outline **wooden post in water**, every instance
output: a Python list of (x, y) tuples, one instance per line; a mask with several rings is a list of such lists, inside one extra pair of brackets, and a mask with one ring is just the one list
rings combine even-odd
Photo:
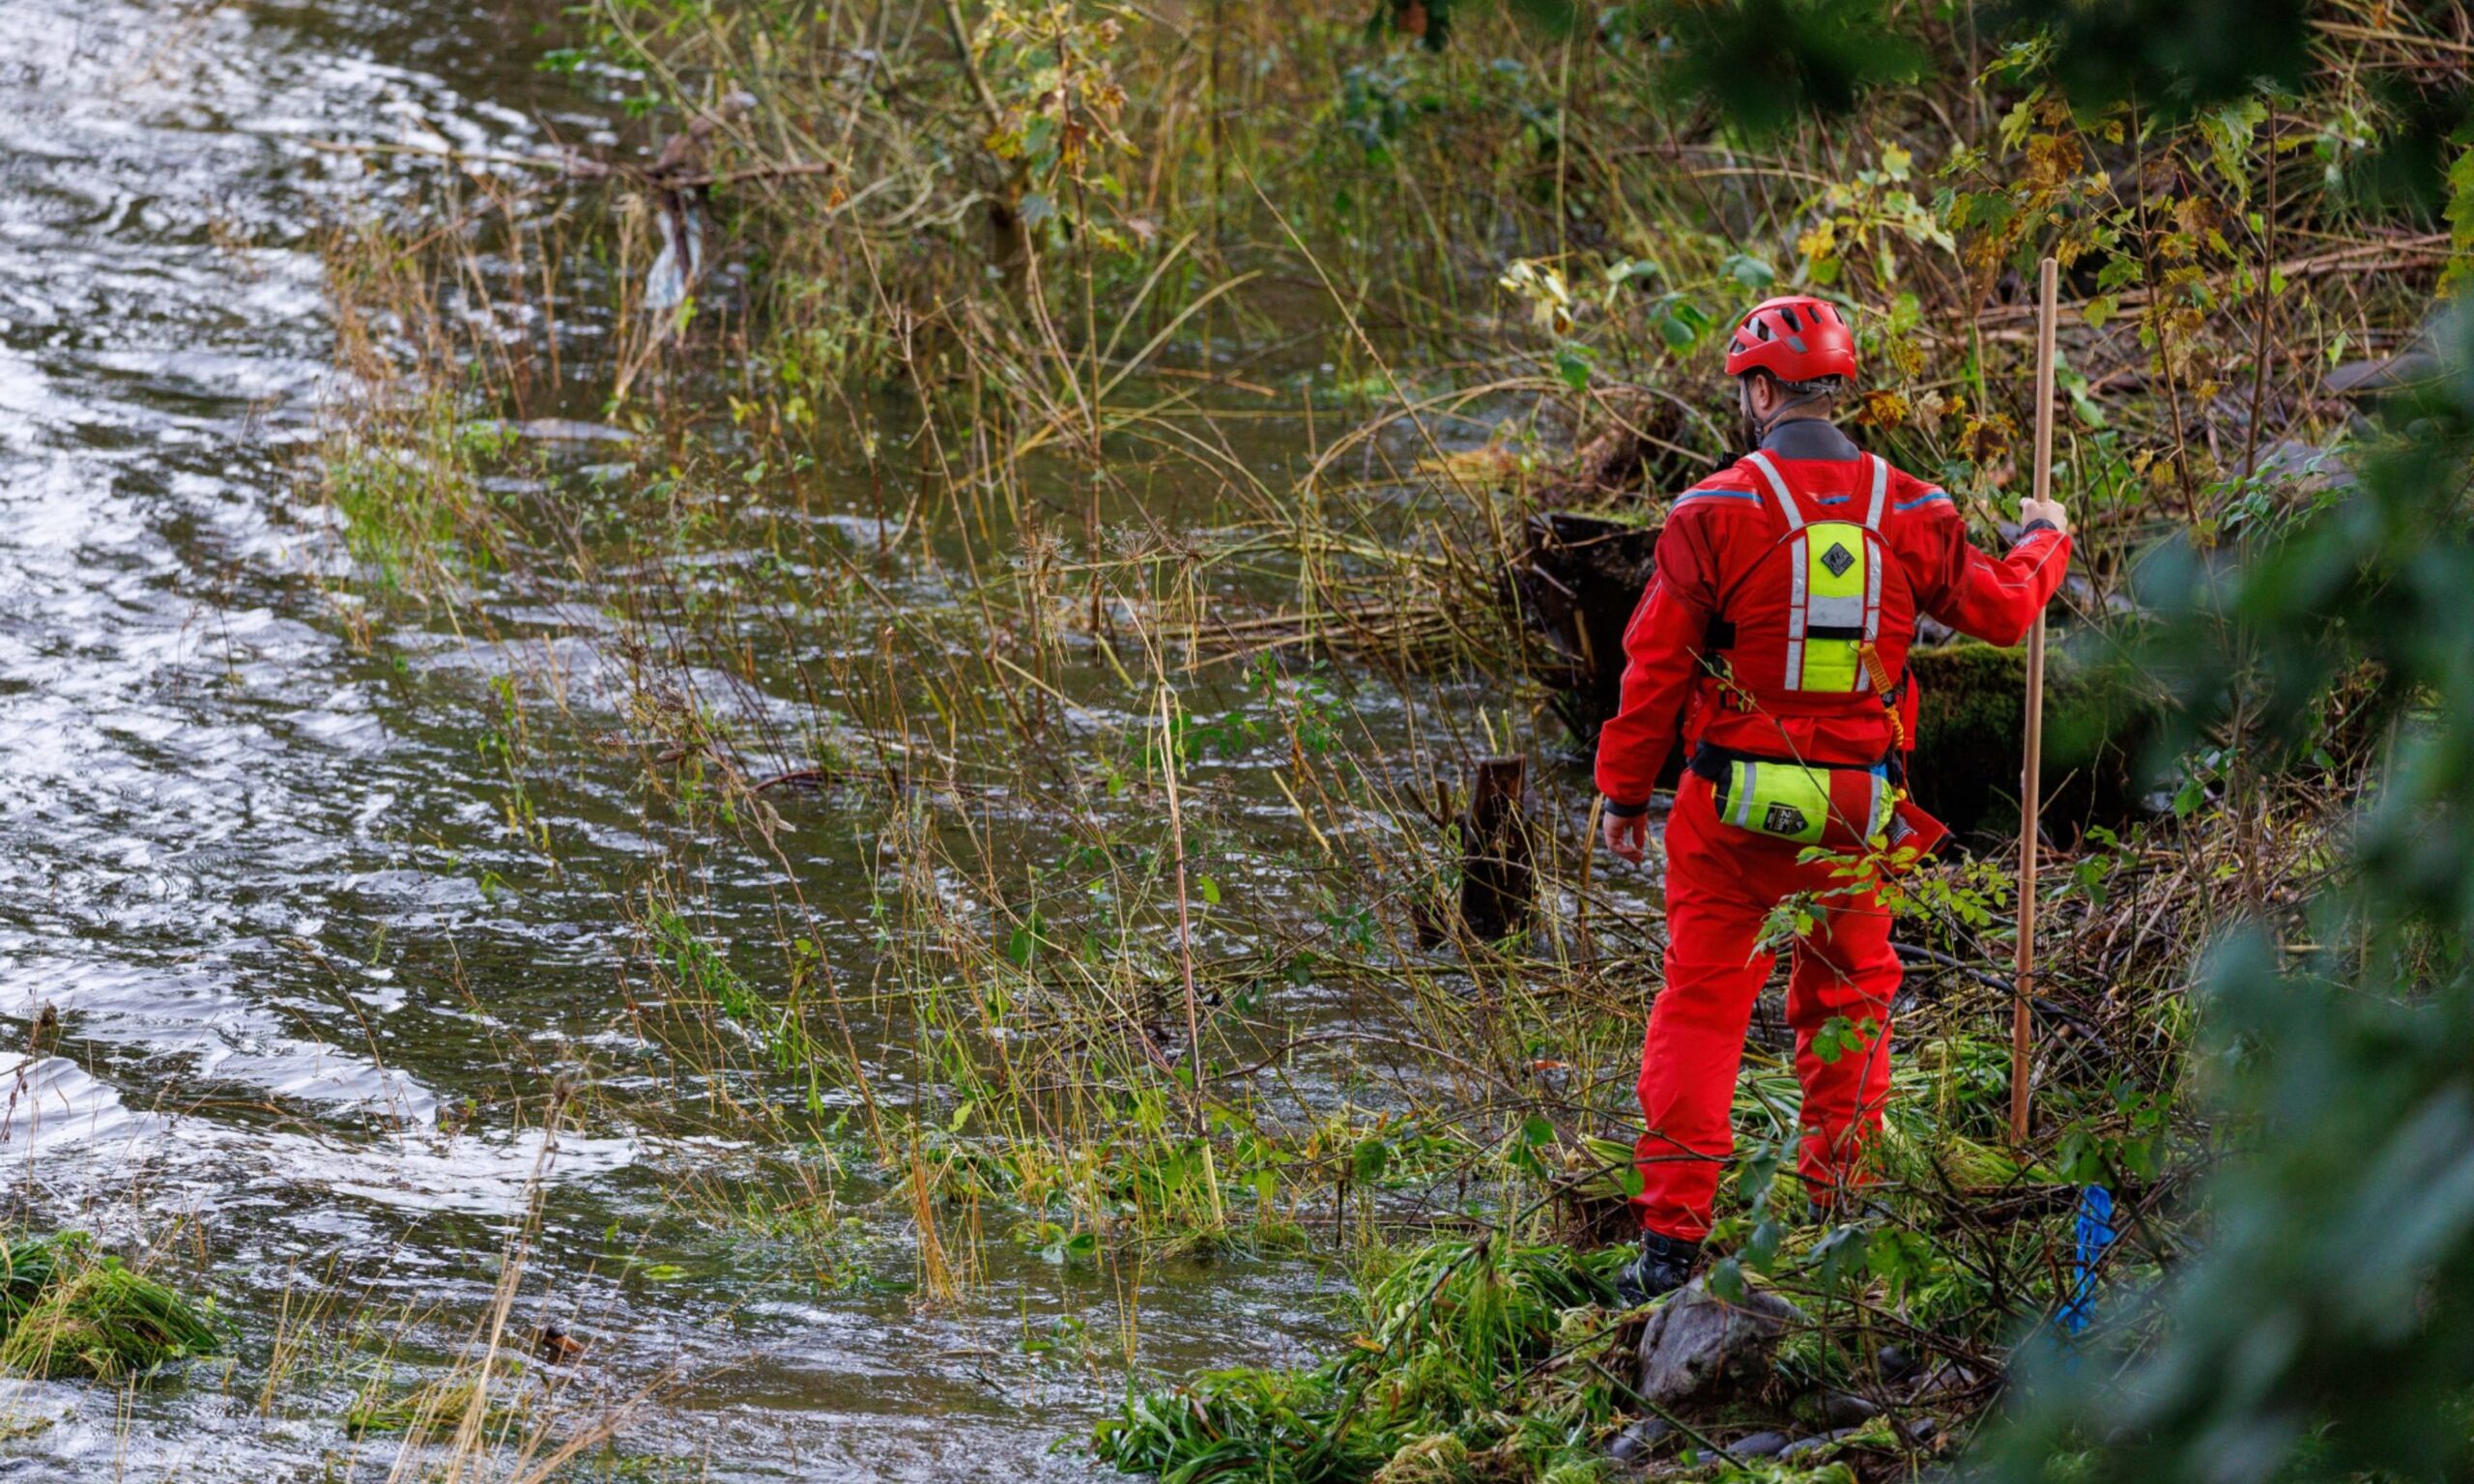
[(1528, 927), (1533, 911), (1533, 863), (1524, 806), (1526, 758), (1517, 755), (1482, 757), (1475, 765), (1468, 808), (1461, 820), (1463, 859), (1459, 907), (1463, 923), (1474, 936), (1490, 942)]
[[(2047, 627), (2040, 608), (2028, 639), (2020, 854), (2012, 1039), (2010, 1134), (2013, 1146), (2025, 1145), (2029, 1130), (2034, 953), (2040, 805), (2041, 731)], [(2049, 256), (2041, 262), (2035, 377), (2033, 499), (2050, 499), (2053, 450), (2057, 271), (2057, 260)]]

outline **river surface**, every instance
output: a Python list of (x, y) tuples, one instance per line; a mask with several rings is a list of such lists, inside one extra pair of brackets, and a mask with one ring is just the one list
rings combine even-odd
[[(503, 782), (483, 755), (504, 661), (442, 616), (391, 606), (372, 637), (340, 620), (328, 513), (302, 475), (336, 386), (319, 230), (436, 167), (336, 153), (338, 143), (524, 153), (608, 140), (610, 117), (534, 61), (554, 42), (552, 6), (0, 0), (0, 1032), (15, 1072), (0, 1144), (18, 1220), (88, 1228), (210, 1295), (237, 1336), (229, 1364), (133, 1390), (61, 1383), (19, 1385), (0, 1465), (7, 1478), (379, 1479), (398, 1466), (392, 1441), (346, 1435), (355, 1401), (397, 1393), (472, 1344), (514, 1240), (532, 1222), (512, 1327), (557, 1318), (590, 1346), (561, 1405), (613, 1418), (612, 1477), (1080, 1479), (1094, 1472), (1078, 1442), (1124, 1383), (1117, 1337), (1137, 1323), (1143, 1370), (1298, 1359), (1328, 1339), (1328, 1280), (1304, 1262), (1059, 1269), (1000, 1240), (966, 1305), (917, 1304), (897, 1232), (861, 1229), (823, 1283), (812, 1254), (681, 1213), (681, 1184), (762, 1179), (763, 1158), (722, 1134), (648, 1133), (613, 1099), (544, 1135), (561, 1072), (588, 1061), (623, 1081), (633, 1051), (614, 1026), (622, 956), (599, 857), (623, 858), (647, 841), (633, 760), (582, 758), (538, 806), (567, 850), (559, 871), (508, 838)], [(508, 602), (500, 631), (590, 651), (592, 622)], [(59, 1042), (25, 1054), (43, 1006), (59, 1013)], [(1095, 1335), (1101, 1364), (1046, 1338)], [(734, 883), (715, 866), (705, 884), (727, 910)]]

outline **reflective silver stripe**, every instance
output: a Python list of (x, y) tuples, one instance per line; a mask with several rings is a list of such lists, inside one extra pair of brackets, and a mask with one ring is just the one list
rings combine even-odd
[(1779, 474), (1764, 453), (1757, 451), (1748, 455), (1746, 461), (1753, 465), (1764, 476), (1782, 510), (1790, 529), (1800, 529), (1804, 524), (1803, 517), (1796, 501)]
[(1791, 608), (1789, 615), (1789, 631), (1791, 638), (1802, 638), (1807, 628), (1809, 537), (1798, 534), (1787, 544), (1793, 563), (1791, 574)]
[(1863, 617), (1864, 636), (1868, 642), (1879, 638), (1881, 600), (1882, 565), (1888, 555), (1883, 543), (1876, 539), (1867, 552), (1868, 567)]
[(1741, 778), (1738, 796), (1733, 802), (1733, 816), (1730, 822), (1742, 827), (1749, 827), (1753, 799), (1758, 785), (1757, 773), (1759, 764), (1749, 761), (1741, 763)]
[(1814, 597), (1799, 616), (1805, 623), (1827, 627), (1855, 627), (1865, 622), (1867, 598), (1858, 595)]
[(1802, 690), (1803, 649), (1807, 624), (1809, 536), (1798, 533), (1788, 543), (1788, 551), (1791, 563), (1791, 603), (1789, 616), (1789, 637), (1783, 680), (1785, 689)]
[[(1878, 535), (1886, 499), (1888, 469), (1885, 459), (1872, 456), (1873, 475), (1870, 503), (1865, 522), (1867, 529), (1875, 534), (1868, 556), (1863, 620), (1863, 632), (1867, 644), (1878, 640), (1880, 624), (1882, 566), (1888, 554)], [(1873, 683), (1869, 667), (1859, 665), (1857, 691), (1872, 691)]]
[(1871, 785), (1863, 833), (1868, 841), (1876, 833), (1882, 822), (1884, 779), (1879, 774), (1869, 774)]

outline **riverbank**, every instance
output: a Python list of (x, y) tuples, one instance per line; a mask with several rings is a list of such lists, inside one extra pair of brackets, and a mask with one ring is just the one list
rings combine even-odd
[[(656, 100), (635, 150), (497, 170), (490, 213), (442, 256), (385, 232), (338, 244), (339, 282), (376, 332), (347, 357), (380, 391), (327, 466), (356, 556), (402, 596), (436, 603), (475, 586), (598, 602), (591, 666), (541, 654), (506, 703), (507, 820), (556, 862), (532, 794), (586, 738), (635, 760), (662, 845), (627, 901), (669, 1113), (715, 1135), (827, 1151), (791, 1202), (846, 1203), (911, 1264), (923, 1312), (970, 1312), (1005, 1249), (1112, 1281), (1194, 1256), (1379, 1276), (1439, 1238), (1591, 1245), (1621, 1236), (1604, 1144), (1629, 1126), (1629, 1064), (1660, 938), (1654, 883), (1590, 860), (1587, 797), (1525, 619), (1501, 585), (1540, 502), (1643, 519), (1726, 445), (1696, 389), (1725, 305), (1781, 283), (1823, 284), (1867, 307), (1865, 436), (1950, 487), (1991, 542), (2017, 486), (2025, 346), (2011, 260), (2056, 236), (2074, 258), (2063, 493), (2081, 516), (2086, 574), (2065, 618), (2088, 630), (2121, 606), (2133, 555), (2166, 530), (2299, 498), (2229, 468), (2248, 445), (2325, 440), (2345, 412), (2291, 364), (2230, 395), (2258, 322), (2255, 244), (2193, 229), (2264, 189), (2264, 109), (2130, 140), (2101, 104), (2074, 113), (2034, 60), (1926, 27), (1942, 78), (1861, 115), (1862, 160), (1832, 131), (1746, 139), (1671, 110), (1653, 52), (1468, 15), (1439, 51), (1351, 15), (1144, 17), (1072, 10), (714, 20), (626, 5), (598, 12), (589, 56)], [(2077, 1187), (2102, 1182), (2140, 1212), (2125, 1275), (2160, 1259), (2190, 1216), (2172, 1172), (2203, 1151), (2179, 1105), (2192, 957), (2238, 909), (2209, 886), (2232, 859), (2270, 894), (2325, 846), (2342, 814), (2204, 760), (2163, 785), (2142, 823), (2113, 810), (2052, 879), (2037, 1143), (2005, 1156), (2007, 871), (1997, 835), (1908, 902), (1918, 963), (1889, 1183), (1859, 1220), (1814, 1225), (1764, 1200), (1794, 1104), (1770, 1019), (1740, 1101), (1750, 1173), (1728, 1189), (1719, 1247), (1836, 1321), (1796, 1353), (1800, 1376), (1934, 1425), (1874, 1439), (1908, 1467), (1959, 1437), (2017, 1341), (2062, 1301)], [(1529, 1378), (1534, 1337), (1471, 1361), (1473, 1390), (1388, 1425), (1304, 1382), (1234, 1378), (1262, 1437), (1205, 1419), (1189, 1454), (1137, 1425), (1109, 1446), (1129, 1465), (1371, 1466), (1436, 1428), (1513, 1471), (1587, 1468), (1639, 1407), (1596, 1371)], [(1457, 798), (1478, 756), (1531, 756), (1536, 927), (1501, 942), (1455, 929)], [(2412, 323), (2411, 295), (2311, 263), (2287, 274), (2288, 327)], [(1130, 1323), (1081, 1353), (1134, 1377), (1175, 1376)], [(2167, 168), (2186, 203), (2170, 220), (2109, 182)], [(1637, 457), (1565, 464), (1621, 418)], [(2322, 192), (2280, 226), (2339, 225), (2352, 208)], [(762, 881), (770, 911), (733, 920), (716, 903)], [(508, 437), (548, 417), (593, 423), (590, 436)], [(611, 306), (606, 324), (554, 322), (552, 301)], [(1576, 1321), (1618, 1365), (1628, 1327)], [(1931, 1369), (1881, 1373), (1883, 1345)]]
[[(280, 57), (256, 104), (166, 103), (244, 210), (158, 230), (144, 165), (89, 123), (38, 183), (72, 205), (91, 157), (123, 181), (101, 214), (60, 207), (52, 250), (196, 256), (136, 344), (71, 345), (54, 320), (9, 342), (44, 386), (80, 388), (14, 450), (47, 629), (17, 655), (30, 886), (14, 979), (66, 1021), (65, 1054), (29, 1065), (70, 1114), (26, 1204), (112, 1207), (234, 1316), (241, 1341), (222, 1382), (141, 1392), (125, 1430), (158, 1442), (216, 1418), (243, 1469), (724, 1477), (1091, 1477), (1090, 1428), (1118, 1462), (1171, 1472), (1207, 1456), (1295, 1477), (1579, 1476), (1643, 1413), (1597, 1273), (1622, 1232), (1633, 1058), (1663, 936), (1657, 879), (1592, 854), (1588, 778), (1557, 711), (1557, 666), (1505, 579), (1544, 506), (1640, 526), (1727, 445), (1711, 361), (1730, 305), (1783, 284), (1827, 289), (1864, 311), (1864, 438), (1948, 487), (1988, 544), (2017, 499), (2027, 332), (2017, 264), (2055, 246), (2071, 259), (2062, 494), (2082, 521), (2085, 576), (2062, 614), (2100, 674), (2158, 539), (2235, 552), (2310, 515), (2325, 486), (2250, 468), (2345, 439), (2353, 412), (2325, 368), (2404, 343), (2449, 246), (2365, 205), (2339, 125), (2398, 64), (2393, 41), (2343, 37), (2307, 90), (2163, 125), (2061, 90), (2066, 58), (1926, 16), (1902, 22), (1916, 72), (1872, 80), (1852, 116), (1756, 134), (1673, 73), (1655, 34), (1465, 10), (1030, 7), (701, 11), (617, 0), (581, 14), (356, 13), (357, 28), (114, 12), (218, 87)], [(2191, 1097), (2194, 962), (2230, 924), (2296, 907), (2338, 848), (2377, 739), (2364, 676), (2322, 696), (2308, 768), (2246, 743), (2258, 711), (2178, 752), (2049, 868), (2035, 1140), (2006, 1151), (2008, 860), (1999, 813), (1905, 902), (1915, 961), (1884, 1183), (1859, 1216), (1816, 1223), (1771, 1181), (1795, 1103), (1775, 1010), (1758, 1015), (1718, 1241), (1735, 1275), (1817, 1314), (1750, 1399), (1641, 1456), (1676, 1471), (1828, 1391), (1887, 1411), (1849, 1466), (1895, 1475), (1955, 1449), (2070, 1290), (2078, 1189), (2102, 1184), (2126, 1212), (2112, 1276), (2147, 1279), (2195, 1241), (2218, 1133)], [(1458, 921), (1470, 777), (1495, 756), (1525, 758), (1533, 920), (1508, 937)], [(44, 71), (62, 118), (101, 74), (71, 45)], [(2151, 664), (2128, 694), (2160, 708), (2178, 676)], [(1972, 796), (1999, 802), (2009, 756), (1980, 758)], [(78, 323), (151, 322), (105, 296)], [(1474, 1324), (1428, 1327), (1417, 1295)]]

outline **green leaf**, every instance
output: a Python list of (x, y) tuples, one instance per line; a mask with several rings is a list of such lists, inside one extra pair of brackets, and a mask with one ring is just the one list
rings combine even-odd
[(1721, 271), (1748, 290), (1759, 292), (1769, 290), (1777, 280), (1776, 269), (1764, 259), (1745, 253), (1738, 252), (1729, 255), (1721, 265)]
[(2114, 294), (2127, 287), (2144, 282), (2143, 267), (2137, 257), (2118, 255), (2111, 258), (2099, 271), (2096, 284), (2100, 294)]
[(1741, 1265), (1737, 1258), (1730, 1256), (1713, 1265), (1707, 1276), (1708, 1292), (1728, 1303), (1740, 1304), (1745, 1300), (1747, 1291)]
[(2447, 176), (2449, 195), (2444, 214), (2451, 234), (2451, 255), (2441, 280), (2442, 292), (2452, 292), (2474, 275), (2474, 145), (2460, 152), (2450, 167)]

